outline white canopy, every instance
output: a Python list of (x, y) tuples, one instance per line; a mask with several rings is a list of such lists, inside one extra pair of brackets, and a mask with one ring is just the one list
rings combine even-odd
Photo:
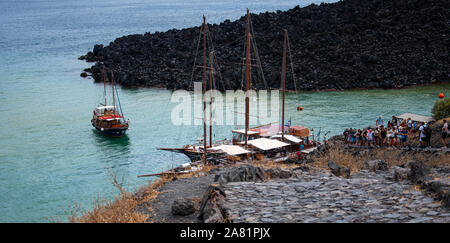
[[(232, 133), (236, 133), (245, 134), (245, 129), (241, 129), (237, 130), (233, 130)], [(248, 130), (247, 133), (249, 135), (259, 134), (259, 132), (255, 131)]]
[(409, 118), (411, 118), (412, 121), (423, 122), (428, 122), (426, 123), (433, 121), (432, 117), (425, 116), (409, 113), (405, 113), (399, 116), (396, 116), (396, 117), (401, 119), (406, 120)]
[(112, 109), (116, 108), (113, 106), (100, 106), (95, 109), (97, 110)]
[(251, 140), (247, 142), (249, 144), (261, 150), (263, 150), (265, 151), (283, 147), (288, 146), (290, 145), (288, 144), (274, 139), (262, 138), (258, 138), (260, 139)]
[[(303, 140), (299, 138), (292, 135), (286, 135), (285, 133), (284, 137), (287, 141), (288, 140), (293, 143), (297, 143), (295, 144), (302, 142)], [(275, 135), (270, 138), (280, 138), (283, 136), (280, 134), (276, 135)]]
[(318, 148), (314, 147), (312, 148), (307, 149), (300, 151), (303, 153), (308, 154), (316, 150)]
[(216, 146), (209, 149), (212, 150), (220, 150), (230, 155), (238, 155), (250, 153), (251, 152), (245, 149), (240, 146), (234, 145), (218, 145), (220, 146)]

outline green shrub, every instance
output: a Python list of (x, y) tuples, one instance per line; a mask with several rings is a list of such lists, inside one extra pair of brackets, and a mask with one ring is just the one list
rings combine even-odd
[(436, 121), (450, 116), (450, 98), (443, 98), (445, 99), (438, 100), (434, 105), (432, 111), (433, 117)]

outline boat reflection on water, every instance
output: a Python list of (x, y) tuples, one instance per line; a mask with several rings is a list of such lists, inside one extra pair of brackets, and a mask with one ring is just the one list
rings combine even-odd
[(101, 133), (95, 129), (92, 129), (94, 139), (96, 143), (99, 147), (99, 150), (103, 152), (104, 153), (106, 153), (107, 157), (112, 157), (112, 155), (121, 155), (128, 154), (130, 151), (130, 139), (128, 135), (126, 134), (120, 137), (111, 137), (105, 136)]
[(126, 133), (120, 137), (112, 137), (103, 135), (102, 133), (95, 129), (92, 129), (93, 133), (94, 134), (97, 141), (98, 142), (99, 142), (106, 145), (109, 144), (114, 145), (118, 145), (127, 146), (129, 143), (130, 139), (129, 137)]
[[(112, 180), (117, 177), (118, 178), (129, 178), (136, 173), (132, 170), (134, 169), (133, 162), (133, 155), (131, 149), (131, 144), (129, 136), (125, 134), (119, 138), (116, 138), (105, 136), (101, 133), (95, 129), (92, 129), (92, 141), (96, 148), (95, 155), (98, 159), (101, 162), (97, 164), (97, 168), (96, 173), (103, 175), (103, 179), (108, 180)], [(122, 183), (129, 183), (128, 179), (121, 182)]]

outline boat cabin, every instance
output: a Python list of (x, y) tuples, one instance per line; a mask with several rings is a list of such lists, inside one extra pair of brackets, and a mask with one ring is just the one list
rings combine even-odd
[(249, 141), (248, 142), (249, 148), (253, 149), (257, 154), (271, 158), (275, 156), (280, 153), (285, 153), (290, 145), (290, 144), (275, 139), (263, 138), (259, 138)]
[(97, 107), (94, 111), (94, 115), (99, 116), (108, 115), (112, 114), (115, 108), (114, 106), (101, 106)]
[[(283, 143), (284, 142), (291, 144), (300, 144), (303, 140), (298, 137), (291, 135), (285, 134)], [(282, 139), (282, 135), (280, 134), (275, 135), (270, 137), (272, 139), (276, 139), (281, 141)]]
[(236, 161), (241, 160), (248, 157), (248, 156), (251, 152), (245, 149), (241, 146), (235, 145), (227, 145), (223, 144), (223, 145), (214, 146), (208, 149), (213, 151), (217, 153), (222, 153), (226, 155), (228, 159)]
[[(232, 131), (233, 135), (233, 137), (232, 141), (233, 145), (237, 145), (242, 144), (245, 142), (245, 129), (240, 129), (238, 130), (234, 130)], [(247, 133), (248, 138), (247, 139), (248, 141), (252, 140), (257, 139), (260, 137), (260, 133), (256, 131), (248, 130)]]
[(301, 137), (301, 138), (310, 136), (310, 133), (308, 128), (303, 126), (293, 126), (289, 127), (289, 134), (299, 137)]
[[(283, 128), (281, 125), (275, 124), (267, 124), (269, 125), (264, 125), (252, 128), (253, 131), (255, 131), (259, 132), (260, 136), (260, 137), (264, 137), (269, 138), (272, 136), (279, 134), (282, 132)], [(289, 128), (288, 126), (284, 126), (284, 133), (287, 134), (289, 130)]]

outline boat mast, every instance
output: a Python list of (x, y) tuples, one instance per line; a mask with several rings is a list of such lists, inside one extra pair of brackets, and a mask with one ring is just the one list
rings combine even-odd
[(247, 46), (246, 53), (246, 86), (245, 107), (245, 146), (247, 146), (248, 137), (249, 121), (249, 98), (250, 80), (250, 44), (251, 46), (250, 39), (249, 26), (250, 16), (248, 8), (247, 10), (247, 15), (246, 36), (246, 44), (247, 42), (246, 48)]
[(212, 147), (212, 90), (211, 92), (212, 88), (213, 72), (213, 53), (211, 50), (210, 55), (210, 74), (209, 81), (210, 99), (210, 122), (209, 120), (210, 129), (209, 127), (210, 133), (210, 140), (209, 138), (210, 143), (210, 147)]
[(287, 35), (287, 31), (285, 28), (284, 33), (284, 39), (283, 52), (282, 71), (282, 82), (281, 86), (282, 90), (282, 130), (282, 141), (284, 141), (284, 131), (285, 105), (285, 87), (286, 69), (286, 49)]
[(112, 88), (112, 92), (113, 104), (114, 109), (113, 107), (113, 114), (115, 117), (116, 113), (115, 99), (114, 90), (114, 75), (112, 69), (111, 71), (111, 78), (112, 86), (111, 84)]
[(104, 106), (107, 106), (107, 101), (106, 86), (106, 74), (104, 65), (103, 64), (102, 75), (103, 73), (104, 88), (104, 95), (105, 101)]
[(207, 17), (203, 16), (203, 97), (202, 95), (203, 101), (203, 113), (204, 117), (203, 121), (204, 139), (203, 138), (204, 146), (203, 163), (206, 164), (206, 153), (207, 149), (206, 146), (207, 142), (206, 141), (207, 137), (206, 120), (206, 103), (205, 99), (206, 87), (206, 18)]

